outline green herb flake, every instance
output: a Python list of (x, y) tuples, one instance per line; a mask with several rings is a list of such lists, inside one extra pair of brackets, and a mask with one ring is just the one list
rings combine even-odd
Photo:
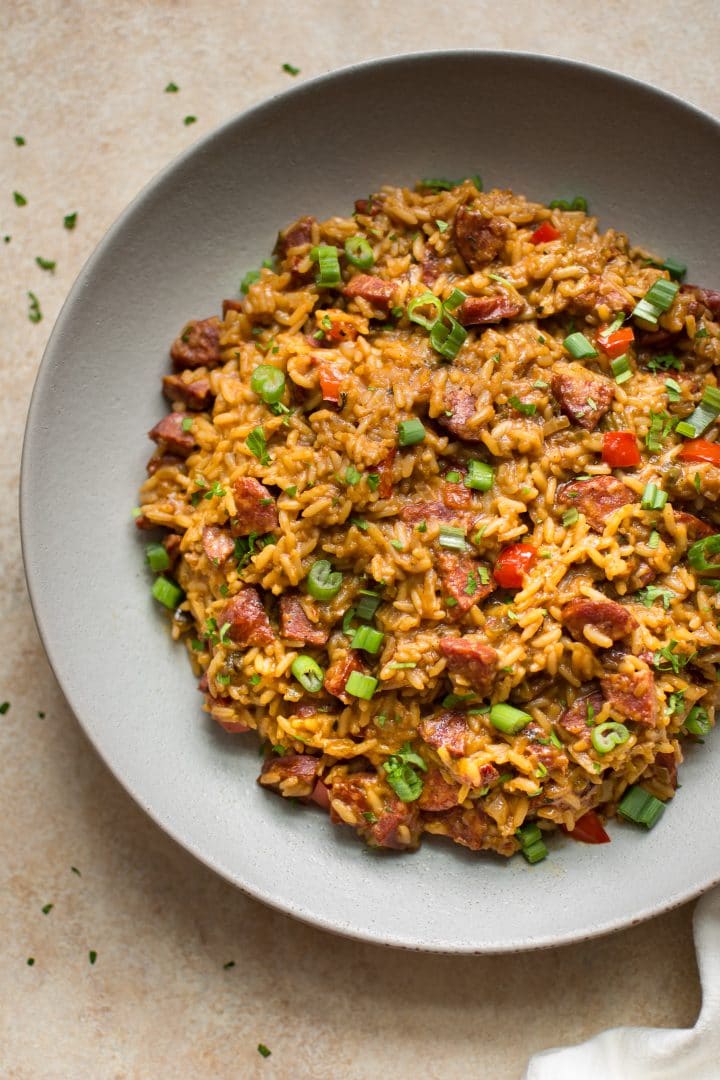
[(353, 464), (345, 470), (344, 479), (345, 483), (349, 486), (355, 486), (361, 479), (361, 474)]
[(703, 339), (709, 337), (708, 331), (706, 327), (703, 326), (698, 329), (694, 335), (695, 339)]
[(224, 970), (228, 970), (234, 967), (235, 965), (235, 961), (231, 960), (223, 964), (223, 968)]
[(40, 322), (43, 317), (38, 298), (33, 292), (28, 291), (27, 295), (29, 299), (28, 318), (31, 323), (36, 324)]
[(282, 63), (282, 70), (286, 73), (294, 77), (300, 73), (301, 69), (293, 65), (288, 62)]
[(70, 867), (70, 868), (72, 872), (78, 876), (82, 876), (80, 871), (77, 867), (73, 866)]
[(265, 1045), (259, 1042), (257, 1049), (260, 1054), (265, 1058), (271, 1057), (271, 1050)]
[(261, 675), (257, 673), (250, 677), (248, 681), (249, 681), (250, 685), (255, 686), (260, 683), (261, 679)]
[(446, 232), (449, 227), (448, 222), (439, 219), (435, 221), (437, 229), (442, 233)]
[(47, 903), (41, 909), (43, 914), (47, 915), (53, 909), (54, 905), (53, 903)]
[(13, 191), (13, 198), (16, 206), (23, 207), (27, 205), (27, 198), (18, 191)]
[(249, 434), (245, 441), (248, 448), (251, 452), (262, 465), (268, 465), (270, 462), (270, 457), (267, 448), (265, 433), (262, 427), (258, 426)]
[(183, 418), (181, 426), (183, 432), (187, 432), (191, 431), (193, 423), (193, 418), (188, 416)]
[(12, 237), (9, 235), (5, 235), (3, 238), (4, 243), (7, 244), (11, 242)]
[(671, 670), (676, 675), (693, 659), (696, 654), (694, 653), (687, 655), (683, 654), (679, 654), (674, 651), (678, 643), (674, 638), (667, 646), (655, 651), (653, 659), (654, 666), (660, 671), (667, 671)]
[(5, 701), (0, 704), (0, 715), (5, 715), (10, 708), (10, 702)]
[(76, 226), (78, 216), (77, 212), (73, 212), (64, 216), (63, 221), (63, 225), (65, 229), (70, 230), (74, 230)]
[(169, 82), (166, 86), (164, 90), (165, 93), (175, 93), (179, 92), (179, 86), (173, 82)]
[(193, 115), (188, 115), (184, 117), (183, 122), (185, 126), (189, 126), (197, 122), (197, 117)]
[(26, 962), (28, 966), (32, 966), (35, 964), (35, 960), (33, 957), (29, 957)]
[(26, 145), (26, 139), (21, 135), (15, 135), (14, 140), (15, 144), (20, 147)]
[(672, 715), (681, 712), (684, 707), (684, 691), (675, 691), (670, 694), (667, 699), (667, 709), (669, 714)]
[(88, 954), (89, 964), (94, 965), (97, 958), (97, 952), (94, 950), (90, 950)]
[(665, 610), (669, 609), (671, 601), (677, 598), (677, 594), (670, 589), (649, 585), (638, 592), (636, 596), (644, 606), (650, 607), (659, 599)]
[(38, 711), (37, 713), (37, 717), (41, 719), (44, 719), (46, 715), (44, 711)]
[(56, 261), (44, 259), (38, 255), (35, 260), (36, 264), (43, 270), (53, 272), (56, 267)]

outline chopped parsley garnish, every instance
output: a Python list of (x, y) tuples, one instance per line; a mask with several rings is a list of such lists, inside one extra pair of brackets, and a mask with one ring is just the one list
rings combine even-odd
[(537, 407), (535, 403), (526, 403), (521, 401), (517, 396), (513, 395), (508, 400), (510, 405), (519, 413), (526, 416), (531, 416), (536, 413)]
[(667, 393), (669, 403), (676, 403), (680, 401), (682, 396), (682, 389), (675, 379), (669, 378), (665, 380), (665, 386)]
[(468, 574), (467, 583), (464, 592), (469, 596), (473, 596), (477, 590), (478, 584), (477, 576), (472, 571)]
[(694, 657), (695, 653), (687, 655), (683, 654), (679, 654), (674, 651), (678, 643), (674, 638), (668, 645), (656, 651), (653, 660), (654, 666), (660, 671), (668, 671), (672, 670), (674, 674), (679, 674), (680, 670), (686, 666)]
[(55, 270), (56, 266), (56, 261), (51, 260), (47, 260), (39, 256), (35, 260), (36, 264), (43, 270), (51, 272)]
[(702, 339), (708, 337), (708, 331), (706, 327), (703, 326), (698, 329), (694, 335), (695, 339)]
[(249, 434), (245, 441), (248, 448), (251, 452), (262, 465), (268, 465), (270, 462), (270, 457), (267, 448), (265, 433), (262, 427), (258, 426)]
[(33, 957), (29, 957), (26, 962), (28, 966), (32, 966), (35, 964), (35, 960)]
[(165, 93), (177, 93), (179, 90), (179, 86), (173, 82), (169, 82), (165, 88)]
[(197, 122), (197, 117), (193, 115), (188, 115), (184, 117), (183, 123), (186, 127)]
[(97, 958), (97, 952), (94, 950), (90, 950), (88, 954), (89, 964), (94, 965)]
[(254, 686), (258, 684), (261, 680), (260, 674), (256, 673), (250, 677), (248, 681), (249, 681), (250, 685)]
[(21, 135), (14, 135), (14, 141), (17, 146), (25, 146), (26, 142), (25, 138)]
[(64, 228), (68, 230), (73, 230), (76, 226), (78, 216), (77, 212), (73, 212), (64, 216), (63, 221)]
[(449, 228), (449, 224), (445, 221), (438, 218), (435, 222), (438, 230), (443, 233)]
[(647, 364), (648, 369), (654, 372), (663, 371), (667, 371), (671, 369), (682, 370), (684, 365), (679, 358), (671, 354), (667, 354), (650, 359)]
[(669, 714), (672, 715), (681, 711), (684, 707), (684, 691), (675, 691), (668, 696), (667, 702), (667, 706)]
[(22, 207), (27, 205), (27, 198), (18, 191), (13, 191), (13, 198), (15, 203), (17, 207)]
[(301, 69), (289, 63), (290, 62), (286, 62), (282, 64), (282, 70), (288, 74), (294, 77), (299, 74)]
[(71, 871), (78, 876), (82, 876), (81, 873), (77, 867), (73, 866), (70, 867)]
[(10, 707), (10, 703), (8, 701), (4, 701), (0, 706), (0, 714), (5, 715), (8, 711)]
[(346, 469), (344, 476), (344, 480), (347, 485), (352, 486), (356, 485), (361, 479), (361, 474), (353, 464)]
[(54, 905), (53, 903), (48, 903), (43, 906), (41, 910), (43, 914), (47, 915), (53, 909)]
[(233, 968), (235, 965), (235, 961), (232, 960), (227, 962), (223, 965), (223, 969), (226, 970)]
[(660, 600), (665, 610), (668, 610), (672, 600), (677, 598), (677, 594), (670, 589), (659, 587), (653, 585), (649, 585), (637, 593), (637, 597), (644, 606), (650, 607), (658, 600)]
[(33, 292), (28, 291), (29, 304), (28, 311), (28, 319), (35, 324), (39, 323), (43, 317), (38, 298)]
[(284, 494), (293, 499), (297, 494), (297, 485), (292, 485), (285, 489), (284, 490)]
[(369, 489), (374, 492), (378, 489), (380, 482), (380, 478), (379, 474), (375, 473), (370, 473), (365, 475)]
[(271, 1053), (270, 1049), (265, 1045), (259, 1042), (257, 1049), (260, 1054), (265, 1058), (270, 1057)]
[(383, 764), (388, 783), (402, 802), (412, 802), (418, 799), (423, 789), (423, 780), (414, 769), (418, 768), (424, 772), (428, 769), (422, 757), (413, 751), (408, 741), (396, 754), (389, 757)]
[(215, 481), (207, 492), (203, 496), (205, 500), (209, 500), (215, 497), (223, 497), (226, 493), (218, 481)]
[(44, 711), (38, 711), (37, 715), (39, 719), (44, 719), (46, 715)]

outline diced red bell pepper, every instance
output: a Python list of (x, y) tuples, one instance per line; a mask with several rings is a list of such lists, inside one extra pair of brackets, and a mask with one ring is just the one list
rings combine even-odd
[(720, 467), (720, 445), (706, 439), (700, 438), (687, 441), (683, 446), (678, 456), (680, 460), (694, 463), (706, 462)]
[(597, 343), (606, 355), (611, 359), (616, 359), (623, 355), (634, 341), (634, 330), (630, 327), (624, 327), (612, 332), (608, 332), (609, 327), (602, 330), (597, 334)]
[(595, 811), (590, 810), (575, 822), (574, 830), (565, 829), (568, 835), (577, 840), (585, 843), (594, 844), (601, 844), (610, 842), (611, 839), (605, 830), (599, 817)]
[(342, 381), (341, 375), (329, 364), (321, 364), (319, 368), (319, 379), (323, 400), (338, 404), (340, 400), (340, 389)]
[(516, 543), (502, 550), (495, 564), (493, 575), (498, 584), (503, 588), (513, 589), (522, 588), (524, 577), (536, 563), (538, 556), (536, 548), (526, 543)]
[(546, 220), (534, 231), (530, 237), (530, 242), (536, 245), (556, 240), (561, 237), (561, 233)]
[(632, 432), (624, 431), (613, 431), (604, 433), (603, 437), (602, 460), (613, 468), (632, 467), (639, 465), (641, 460), (640, 451), (636, 435)]

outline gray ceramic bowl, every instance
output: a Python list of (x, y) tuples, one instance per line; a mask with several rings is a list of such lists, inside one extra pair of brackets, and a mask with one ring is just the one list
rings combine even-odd
[(411, 855), (374, 854), (311, 808), (291, 806), (256, 786), (257, 748), (251, 737), (227, 737), (205, 719), (184, 651), (173, 645), (150, 593), (140, 540), (129, 518), (150, 448), (145, 433), (166, 408), (159, 389), (169, 343), (187, 318), (217, 312), (221, 298), (236, 295), (240, 277), (271, 251), (277, 229), (304, 212), (320, 217), (351, 212), (353, 200), (385, 182), (412, 183), (418, 176), (481, 173), (487, 186), (507, 186), (541, 200), (583, 193), (604, 226), (615, 225), (652, 250), (688, 260), (691, 280), (717, 287), (717, 250), (719, 126), (683, 102), (625, 78), (575, 63), (517, 54), (453, 53), (402, 57), (367, 64), (311, 81), (254, 108), (196, 144), (143, 191), (109, 232), (80, 275), (55, 327), (34, 390), (24, 451), (21, 504), (24, 551), (33, 607), (48, 655), (69, 702), (102, 757), (139, 804), (182, 845), (254, 896), (316, 925), (371, 941), (431, 950), (491, 952), (554, 945), (620, 928), (690, 898), (720, 879), (720, 852), (707, 807), (717, 809), (718, 736), (692, 752), (682, 770), (682, 791), (652, 833), (615, 825), (610, 845), (593, 847), (561, 840), (551, 842), (551, 858), (532, 868), (519, 858), (507, 862), (431, 841)]

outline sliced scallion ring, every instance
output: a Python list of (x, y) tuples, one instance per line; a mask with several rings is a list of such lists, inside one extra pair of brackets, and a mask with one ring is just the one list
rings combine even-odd
[(617, 746), (622, 745), (628, 741), (630, 733), (626, 725), (613, 721), (606, 721), (594, 727), (591, 732), (591, 742), (597, 752), (604, 755), (610, 752)]

